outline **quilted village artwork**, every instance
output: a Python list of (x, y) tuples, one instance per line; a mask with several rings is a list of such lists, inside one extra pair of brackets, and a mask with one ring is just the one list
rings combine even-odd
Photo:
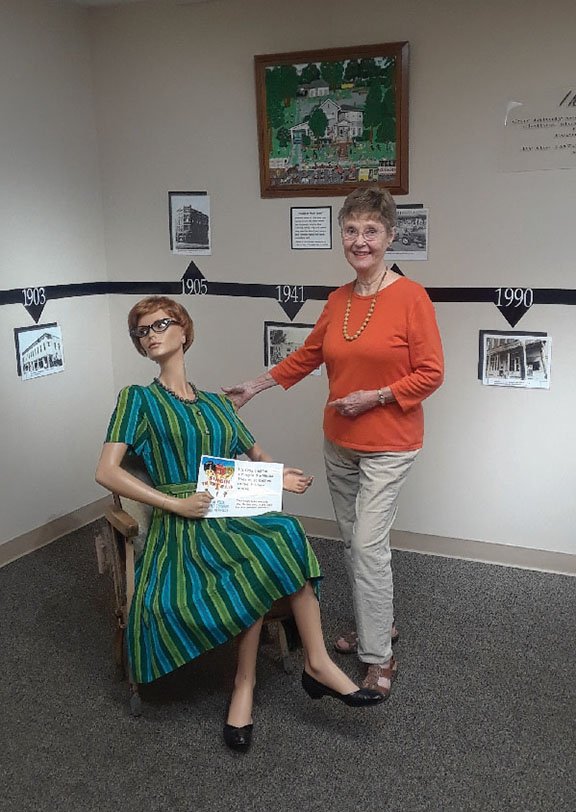
[(408, 190), (408, 42), (255, 56), (261, 197), (269, 197), (345, 195), (363, 183), (378, 183), (387, 187), (392, 194), (406, 194)]

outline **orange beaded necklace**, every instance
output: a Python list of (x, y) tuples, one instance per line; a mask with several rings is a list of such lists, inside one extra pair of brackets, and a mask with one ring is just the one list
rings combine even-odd
[(352, 335), (348, 335), (348, 322), (351, 309), (352, 299), (353, 292), (355, 285), (352, 285), (348, 298), (343, 323), (343, 336), (346, 341), (352, 341), (357, 340), (367, 326), (373, 314), (376, 304), (376, 299), (381, 286), (386, 277), (388, 269), (386, 268), (380, 280), (377, 288), (371, 300), (367, 314), (363, 322), (356, 332)]

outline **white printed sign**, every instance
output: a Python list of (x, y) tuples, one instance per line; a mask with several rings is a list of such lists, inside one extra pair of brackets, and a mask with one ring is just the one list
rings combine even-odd
[(256, 516), (272, 511), (280, 511), (282, 507), (283, 467), (282, 463), (268, 463), (239, 460), (202, 455), (198, 474), (197, 491), (207, 491), (214, 497), (206, 518), (226, 517)]
[(327, 207), (310, 207), (306, 208), (296, 207), (291, 207), (291, 249), (332, 249), (331, 220), (331, 206)]
[(576, 86), (558, 88), (535, 94), (521, 101), (510, 101), (507, 106), (504, 131), (504, 171), (520, 171), (566, 169), (576, 169)]

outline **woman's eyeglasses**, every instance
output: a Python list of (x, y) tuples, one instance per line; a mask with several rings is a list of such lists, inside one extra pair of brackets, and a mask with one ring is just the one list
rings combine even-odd
[(366, 228), (363, 232), (359, 232), (355, 227), (347, 227), (342, 230), (342, 236), (345, 241), (354, 241), (361, 235), (365, 241), (370, 242), (375, 241), (384, 231), (384, 229)]
[(151, 324), (138, 326), (130, 330), (130, 336), (137, 338), (142, 338), (147, 336), (151, 330), (155, 333), (161, 333), (167, 330), (168, 327), (172, 324), (178, 324), (178, 322), (171, 318), (162, 318), (164, 319), (157, 320)]

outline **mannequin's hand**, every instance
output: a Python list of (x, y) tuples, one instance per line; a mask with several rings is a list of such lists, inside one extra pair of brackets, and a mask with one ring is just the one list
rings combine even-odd
[(233, 403), (238, 410), (249, 401), (253, 397), (254, 393), (251, 389), (248, 382), (243, 383), (228, 387), (222, 387), (223, 392)]
[(283, 486), (284, 490), (296, 493), (302, 494), (309, 488), (313, 481), (314, 477), (305, 475), (302, 470), (294, 468), (284, 467), (283, 478)]
[(194, 519), (203, 518), (208, 511), (213, 498), (211, 494), (207, 492), (198, 492), (183, 499), (177, 499), (172, 512), (173, 512), (185, 518)]
[(359, 390), (346, 395), (348, 396), (331, 401), (327, 405), (335, 408), (337, 412), (343, 416), (353, 418), (375, 407), (378, 403), (377, 391), (371, 390)]

